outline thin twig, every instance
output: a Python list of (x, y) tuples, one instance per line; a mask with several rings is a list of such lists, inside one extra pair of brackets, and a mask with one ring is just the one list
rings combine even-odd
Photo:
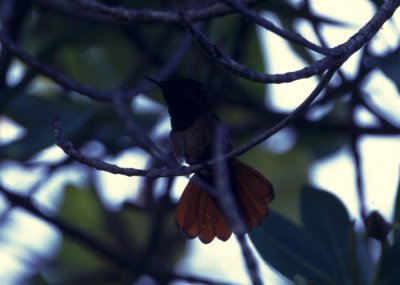
[[(11, 38), (5, 31), (6, 30), (0, 28), (0, 42), (14, 55), (31, 67), (35, 69), (40, 73), (46, 76), (64, 88), (68, 90), (74, 91), (98, 101), (106, 101), (110, 102), (113, 98), (118, 96), (126, 100), (130, 100), (135, 96), (146, 91), (150, 88), (150, 84), (143, 80), (141, 84), (138, 87), (127, 92), (122, 90), (106, 91), (100, 90), (86, 84), (78, 82), (72, 79), (54, 68), (43, 63), (29, 54), (14, 42)], [(190, 41), (189, 37), (184, 37), (176, 50), (160, 71), (159, 71), (158, 76), (162, 77), (166, 77), (175, 70), (176, 66), (177, 66), (187, 50), (190, 46)]]
[(309, 41), (299, 34), (297, 33), (293, 33), (289, 31), (281, 29), (272, 22), (263, 17), (256, 12), (250, 9), (243, 5), (241, 1), (235, 0), (224, 0), (227, 4), (237, 10), (248, 18), (250, 19), (267, 30), (272, 32), (278, 35), (284, 39), (297, 43), (309, 49), (317, 52), (324, 55), (338, 56), (340, 55), (340, 51), (320, 46)]
[(303, 103), (290, 114), (277, 124), (246, 144), (224, 155), (219, 159), (213, 159), (207, 162), (186, 167), (182, 167), (173, 169), (150, 169), (146, 170), (133, 168), (122, 168), (97, 159), (87, 157), (74, 148), (72, 144), (63, 138), (61, 131), (61, 123), (58, 119), (54, 121), (53, 126), (57, 144), (67, 155), (84, 164), (94, 168), (116, 174), (121, 174), (127, 176), (163, 177), (171, 176), (188, 175), (199, 170), (204, 167), (208, 167), (214, 165), (219, 162), (220, 159), (225, 160), (237, 157), (259, 144), (274, 134), (290, 124), (304, 113), (311, 104), (325, 87), (337, 69), (331, 69), (324, 75), (319, 83)]
[[(241, 155), (262, 142), (280, 130), (289, 125), (302, 115), (303, 115), (308, 108), (311, 104), (318, 96), (322, 90), (326, 87), (330, 80), (333, 76), (338, 67), (330, 69), (326, 72), (318, 84), (315, 88), (302, 104), (301, 104), (291, 113), (271, 128), (260, 135), (256, 138), (252, 140), (248, 143), (234, 150), (223, 158), (229, 159)], [(211, 164), (213, 161), (210, 161)]]
[(215, 151), (215, 156), (218, 162), (214, 168), (216, 180), (215, 190), (213, 189), (214, 196), (219, 203), (218, 203), (231, 228), (233, 233), (235, 233), (239, 242), (242, 252), (243, 257), (253, 285), (261, 285), (262, 283), (259, 274), (257, 264), (248, 246), (245, 241), (245, 235), (247, 231), (245, 222), (239, 210), (239, 208), (232, 191), (231, 192), (232, 187), (228, 167), (227, 160), (223, 159), (223, 155), (225, 152), (226, 129), (221, 125), (217, 125), (215, 132), (215, 141), (214, 145)]
[[(146, 170), (131, 168), (122, 168), (112, 164), (107, 163), (101, 160), (87, 157), (74, 148), (74, 146), (62, 136), (61, 132), (62, 130), (61, 121), (55, 120), (53, 123), (53, 127), (57, 144), (64, 152), (75, 160), (81, 163), (99, 170), (103, 170), (115, 174), (121, 174), (127, 176), (141, 176), (152, 177), (173, 176), (174, 172), (171, 174), (171, 170), (165, 169), (160, 169)], [(188, 171), (187, 175), (191, 173)]]
[(239, 63), (230, 57), (217, 46), (211, 43), (205, 35), (195, 27), (193, 23), (185, 13), (181, 12), (182, 24), (191, 34), (199, 47), (215, 62), (237, 75), (252, 81), (266, 83), (278, 83), (291, 82), (300, 79), (309, 77), (320, 74), (329, 69), (341, 64), (368, 42), (379, 31), (382, 26), (394, 13), (400, 4), (400, 0), (387, 1), (381, 6), (373, 17), (357, 32), (344, 43), (339, 45), (333, 49), (335, 54), (341, 56), (327, 56), (319, 60), (314, 61), (311, 65), (298, 70), (281, 74), (264, 74), (253, 70)]
[(214, 144), (215, 152), (214, 156), (218, 161), (214, 168), (215, 173), (215, 177), (219, 177), (216, 181), (215, 189), (212, 191), (222, 211), (227, 219), (229, 225), (232, 230), (232, 232), (238, 235), (244, 235), (246, 232), (246, 226), (234, 196), (231, 190), (232, 188), (228, 167), (227, 160), (223, 159), (223, 155), (226, 151), (225, 147), (226, 133), (227, 131), (223, 125), (217, 125), (215, 132), (215, 140)]
[[(81, 7), (89, 11), (105, 15), (112, 16), (121, 21), (155, 23), (153, 22), (175, 23), (179, 23), (181, 20), (178, 10), (161, 10), (149, 9), (135, 10), (117, 6), (113, 7), (108, 6), (101, 3), (90, 0), (67, 0), (70, 2), (75, 3)], [(211, 18), (224, 16), (228, 14), (236, 13), (236, 10), (223, 3), (217, 3), (203, 8), (183, 10), (191, 21), (199, 21)], [(249, 0), (247, 4), (254, 4), (260, 2), (260, 0)]]
[(193, 283), (199, 283), (213, 285), (230, 285), (227, 283), (214, 281), (204, 278), (170, 272), (160, 272), (149, 269), (143, 267), (141, 263), (137, 263), (133, 262), (132, 257), (123, 254), (110, 247), (98, 239), (91, 236), (72, 225), (56, 217), (53, 217), (45, 213), (33, 204), (30, 199), (5, 189), (4, 187), (0, 185), (0, 193), (4, 194), (11, 203), (26, 210), (36, 217), (41, 219), (53, 225), (64, 234), (72, 238), (76, 241), (84, 245), (88, 249), (109, 259), (116, 265), (126, 269), (131, 273), (138, 276), (145, 273), (162, 280), (168, 279), (169, 280), (184, 280)]
[[(240, 64), (225, 54), (216, 46), (210, 43), (206, 37), (195, 28), (187, 14), (183, 13), (179, 13), (182, 24), (187, 28), (201, 48), (216, 62), (238, 75), (253, 81), (267, 83), (277, 83), (290, 82), (322, 73), (326, 70), (340, 64), (364, 45), (376, 34), (388, 18), (389, 19), (400, 4), (400, 0), (395, 0), (391, 1), (386, 1), (379, 9), (372, 19), (346, 42), (334, 48), (343, 56), (337, 57), (328, 56), (316, 61), (309, 66), (299, 70), (282, 74), (264, 74), (256, 72), (245, 66)], [(30, 55), (24, 50), (16, 44), (4, 30), (0, 28), (0, 42), (14, 55), (27, 64), (38, 70), (41, 73), (68, 90), (72, 90), (96, 100), (103, 101), (108, 101), (116, 94), (114, 92), (98, 90), (89, 85), (77, 82), (56, 70), (56, 69), (42, 63)]]
[(237, 235), (237, 239), (239, 243), (246, 265), (249, 275), (252, 281), (253, 285), (260, 285), (264, 283), (262, 282), (259, 274), (258, 265), (254, 255), (250, 248), (250, 247), (244, 235)]
[[(181, 40), (175, 50), (171, 55), (168, 60), (161, 68), (153, 78), (163, 78), (161, 79), (167, 78), (174, 72), (191, 45), (191, 39), (189, 35), (185, 35)], [(130, 100), (137, 95), (143, 93), (147, 92), (153, 85), (147, 80), (142, 80), (137, 87), (127, 92), (120, 92), (116, 95), (124, 100)]]
[(93, 99), (101, 101), (106, 101), (111, 99), (113, 94), (112, 92), (98, 90), (89, 85), (77, 82), (56, 70), (56, 69), (45, 64), (44, 64), (29, 54), (14, 42), (10, 37), (5, 31), (6, 30), (0, 28), (0, 41), (3, 45), (3, 47), (7, 48), (13, 55), (17, 57), (31, 67), (32, 67), (42, 74), (48, 77), (58, 84), (64, 88), (68, 90), (72, 90), (85, 95)]
[(0, 184), (0, 192), (5, 195), (12, 205), (21, 207), (37, 217), (46, 221), (53, 225), (67, 235), (83, 244), (87, 248), (103, 256), (108, 258), (117, 265), (132, 270), (136, 270), (137, 264), (133, 263), (131, 257), (123, 255), (96, 238), (91, 236), (72, 225), (56, 217), (53, 217), (40, 210), (34, 205), (29, 197), (25, 197), (7, 190), (2, 186)]
[(326, 57), (313, 63), (309, 66), (296, 71), (279, 74), (265, 74), (257, 72), (246, 66), (239, 63), (224, 52), (216, 45), (210, 42), (204, 33), (202, 33), (182, 12), (182, 25), (192, 36), (197, 45), (200, 47), (211, 60), (237, 75), (255, 82), (270, 83), (286, 83), (305, 78), (322, 73), (327, 69), (337, 64), (340, 60), (335, 57)]
[(116, 96), (113, 101), (115, 109), (117, 113), (123, 122), (126, 128), (139, 147), (146, 151), (156, 159), (162, 161), (166, 165), (170, 167), (177, 167), (178, 165), (176, 161), (170, 156), (163, 152), (143, 130), (134, 121), (127, 105), (117, 96)]

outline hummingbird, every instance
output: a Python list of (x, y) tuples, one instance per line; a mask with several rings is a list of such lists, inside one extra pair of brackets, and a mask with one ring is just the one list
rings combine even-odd
[[(159, 81), (146, 77), (160, 88), (168, 108), (171, 123), (170, 140), (173, 152), (178, 161), (185, 162), (190, 165), (201, 164), (213, 158), (216, 133), (217, 126), (222, 133), (221, 144), (225, 153), (230, 152), (233, 148), (228, 130), (210, 106), (207, 96), (207, 92), (201, 82), (191, 79), (174, 79)], [(199, 171), (192, 176), (184, 190), (177, 205), (175, 219), (176, 225), (185, 235), (188, 239), (199, 238), (201, 242), (208, 244), (216, 238), (223, 241), (228, 240), (232, 234), (231, 225), (222, 210), (217, 199), (203, 186), (208, 184), (214, 187), (216, 183), (215, 171), (210, 166)], [(230, 188), (248, 232), (261, 223), (262, 218), (268, 214), (268, 205), (274, 198), (274, 190), (272, 184), (260, 173), (248, 165), (236, 159), (231, 159), (227, 161), (230, 180)]]

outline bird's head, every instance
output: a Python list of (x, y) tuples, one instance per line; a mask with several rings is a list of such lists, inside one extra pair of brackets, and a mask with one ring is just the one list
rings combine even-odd
[(206, 112), (210, 109), (207, 98), (207, 93), (200, 82), (192, 79), (177, 79), (161, 81), (157, 81), (151, 78), (147, 77), (146, 78), (156, 84), (162, 90), (163, 96), (166, 102), (171, 119), (172, 130), (182, 130), (186, 129), (192, 125), (199, 115)]

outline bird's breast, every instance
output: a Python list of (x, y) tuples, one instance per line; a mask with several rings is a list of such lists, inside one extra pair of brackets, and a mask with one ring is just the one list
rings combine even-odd
[[(199, 116), (190, 127), (182, 131), (176, 131), (172, 130), (170, 134), (170, 138), (175, 156), (179, 159), (183, 159), (190, 165), (204, 162), (212, 158), (213, 154), (213, 146), (215, 142), (215, 133), (217, 125), (221, 124), (215, 114), (211, 113), (207, 113)], [(232, 147), (228, 133), (225, 127), (223, 127), (223, 143), (226, 149), (230, 150)]]

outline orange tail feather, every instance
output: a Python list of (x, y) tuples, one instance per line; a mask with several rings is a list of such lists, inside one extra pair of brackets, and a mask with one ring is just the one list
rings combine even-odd
[(232, 185), (235, 192), (238, 197), (239, 206), (244, 216), (248, 231), (260, 224), (262, 218), (268, 214), (268, 205), (274, 198), (274, 192), (272, 184), (262, 175), (253, 168), (238, 160), (234, 159), (230, 163), (232, 175)]
[[(176, 224), (185, 234), (190, 239), (197, 237), (204, 243), (209, 243), (216, 237), (224, 242), (229, 239), (232, 233), (224, 216), (215, 203), (212, 197), (206, 191), (201, 188), (200, 183), (196, 182), (199, 177), (194, 175), (185, 188), (176, 208)], [(262, 218), (268, 214), (268, 204), (273, 200), (274, 196), (273, 188), (270, 182), (258, 172), (249, 166), (235, 159), (229, 162), (231, 174), (232, 188), (249, 231), (260, 223)]]

